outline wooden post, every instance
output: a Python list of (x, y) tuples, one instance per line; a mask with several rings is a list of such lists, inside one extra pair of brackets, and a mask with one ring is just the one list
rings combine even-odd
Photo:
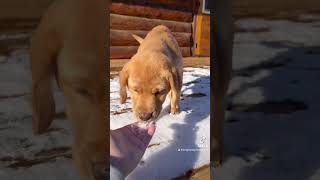
[(195, 35), (195, 40), (196, 46), (194, 50), (194, 54), (197, 56), (210, 56), (210, 16), (208, 15), (197, 15), (196, 17), (197, 19)]

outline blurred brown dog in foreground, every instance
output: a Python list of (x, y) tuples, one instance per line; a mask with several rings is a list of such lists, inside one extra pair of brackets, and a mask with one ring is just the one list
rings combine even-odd
[(169, 29), (162, 25), (160, 25), (153, 28), (144, 39), (135, 35), (133, 36), (140, 44), (137, 52), (123, 68), (120, 74), (120, 91), (121, 103), (125, 102), (127, 98), (126, 88), (128, 87), (131, 97), (133, 105), (133, 113), (137, 120), (144, 121), (155, 120), (159, 115), (162, 109), (162, 105), (168, 93), (171, 99), (170, 108), (170, 113), (175, 114), (179, 112), (180, 108), (179, 106), (182, 83), (183, 67), (182, 55), (177, 42)]
[(211, 109), (213, 116), (212, 131), (213, 129), (213, 138), (211, 138), (211, 146), (213, 146), (213, 150), (211, 156), (213, 160), (213, 165), (217, 166), (221, 165), (223, 158), (223, 123), (225, 119), (226, 102), (225, 101), (228, 88), (231, 77), (232, 70), (233, 42), (233, 28), (232, 13), (231, 0), (213, 0), (213, 18), (211, 22), (213, 22), (213, 42), (212, 40), (215, 51), (214, 53), (215, 57), (214, 62), (211, 64), (214, 68), (212, 76), (213, 76), (213, 87), (211, 90), (211, 96), (212, 104)]
[(93, 168), (95, 164), (104, 162), (107, 166), (108, 149), (107, 132), (106, 89), (106, 76), (107, 72), (105, 64), (105, 41), (107, 37), (106, 27), (108, 22), (106, 10), (109, 0), (55, 0), (43, 17), (31, 40), (31, 60), (32, 78), (33, 82), (32, 86), (33, 114), (33, 130), (35, 134), (40, 134), (45, 132), (51, 124), (55, 114), (55, 106), (51, 84), (54, 75), (65, 98), (67, 118), (70, 120), (74, 133), (74, 140), (72, 150), (73, 158), (79, 168), (81, 173), (86, 180), (94, 180)]

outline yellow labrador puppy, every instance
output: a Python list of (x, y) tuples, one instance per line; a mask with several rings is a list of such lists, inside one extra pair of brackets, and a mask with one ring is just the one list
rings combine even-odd
[(213, 145), (213, 150), (211, 156), (212, 157), (214, 166), (218, 166), (221, 165), (223, 158), (223, 124), (225, 117), (225, 113), (226, 105), (225, 100), (229, 84), (231, 77), (232, 70), (233, 32), (232, 9), (231, 4), (231, 0), (214, 0), (213, 3), (213, 20), (212, 18), (213, 26), (213, 44), (215, 51), (216, 58), (212, 65), (214, 69), (212, 74), (213, 78), (213, 87), (211, 90), (211, 97), (212, 103), (211, 110), (213, 114), (213, 121), (212, 126), (213, 134), (213, 138), (211, 138), (211, 145)]
[(74, 131), (74, 140), (72, 149), (73, 158), (85, 180), (93, 180), (94, 176), (93, 171), (95, 163), (105, 163), (107, 166), (108, 148), (107, 134), (106, 91), (106, 78), (107, 72), (105, 64), (105, 41), (107, 37), (107, 14), (106, 9), (108, 4), (108, 0), (55, 0), (43, 17), (31, 40), (31, 64), (33, 85), (32, 89), (33, 107), (33, 130), (35, 134), (39, 134), (43, 133), (48, 129), (54, 117), (55, 111), (55, 105), (51, 87), (51, 79), (55, 76), (60, 88), (64, 94), (66, 105), (66, 113)]
[(135, 118), (139, 121), (144, 121), (155, 120), (159, 115), (162, 109), (162, 105), (168, 93), (171, 99), (170, 108), (170, 113), (175, 114), (179, 112), (180, 106), (179, 108), (183, 71), (183, 64), (181, 52), (177, 42), (169, 29), (162, 25), (160, 25), (153, 28), (144, 39), (135, 35), (133, 35), (140, 44), (137, 52), (123, 68), (120, 74), (120, 102), (124, 104), (127, 98), (126, 88), (128, 88), (130, 92), (133, 105), (133, 111)]

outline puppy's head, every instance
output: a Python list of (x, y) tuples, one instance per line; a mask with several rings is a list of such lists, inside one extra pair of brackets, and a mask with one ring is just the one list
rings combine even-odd
[(172, 79), (172, 74), (169, 69), (167, 64), (163, 63), (166, 61), (155, 61), (151, 59), (158, 58), (162, 58), (157, 55), (147, 55), (136, 55), (125, 65), (120, 73), (120, 99), (121, 103), (125, 103), (126, 99), (127, 99), (126, 88), (128, 88), (131, 96), (133, 108), (133, 112), (135, 117), (138, 121), (144, 121), (155, 120), (159, 115), (162, 109), (162, 105), (165, 100), (167, 95), (172, 88), (171, 86), (170, 79)]

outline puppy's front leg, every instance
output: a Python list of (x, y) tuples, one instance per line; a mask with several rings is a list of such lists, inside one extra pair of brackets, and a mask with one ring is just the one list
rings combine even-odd
[[(176, 96), (174, 100), (172, 96), (172, 93), (173, 95), (172, 91), (169, 91), (168, 95), (167, 95), (169, 98), (170, 99), (170, 103), (168, 112), (171, 114), (175, 114), (179, 112), (179, 103), (178, 106), (177, 105), (178, 101), (177, 103), (177, 99)], [(175, 107), (176, 108), (171, 108), (171, 107)]]
[(171, 93), (170, 97), (171, 95), (170, 108), (170, 114), (178, 114), (180, 111), (180, 92), (172, 93), (171, 91)]
[(171, 89), (169, 93), (170, 101), (170, 114), (178, 114), (180, 111), (180, 98), (181, 90), (180, 85), (179, 78), (177, 74), (176, 70), (172, 70), (174, 71), (169, 75), (169, 82)]

